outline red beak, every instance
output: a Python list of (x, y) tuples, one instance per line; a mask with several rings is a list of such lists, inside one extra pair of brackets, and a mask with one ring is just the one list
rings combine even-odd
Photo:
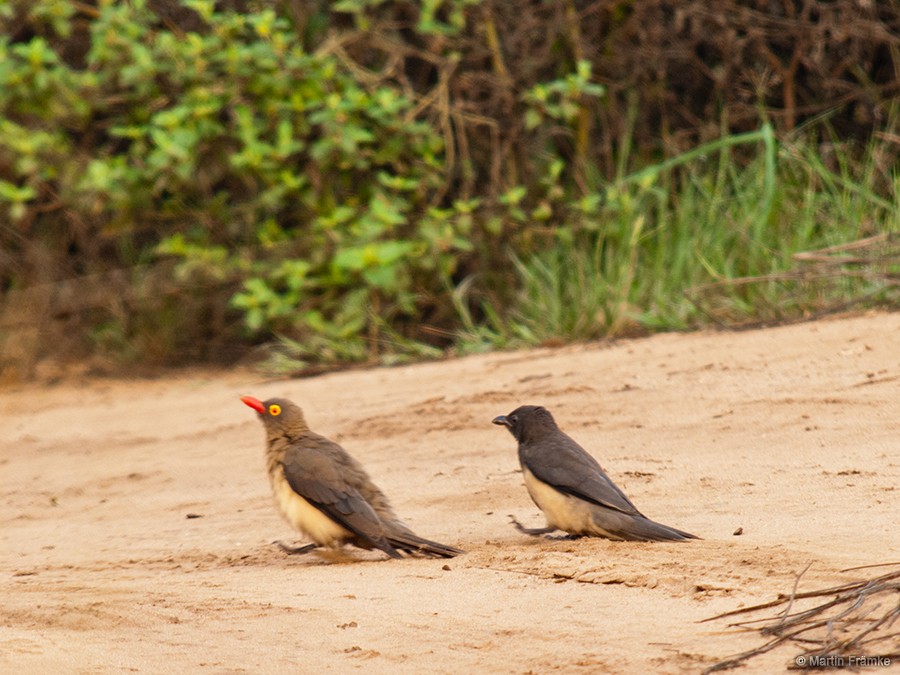
[(258, 399), (254, 397), (250, 396), (243, 396), (240, 400), (246, 405), (254, 409), (261, 414), (265, 414), (266, 410), (262, 402)]

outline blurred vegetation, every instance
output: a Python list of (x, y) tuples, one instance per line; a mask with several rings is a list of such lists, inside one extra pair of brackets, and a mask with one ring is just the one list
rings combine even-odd
[[(506, 4), (481, 0), (257, 0), (13, 1), (0, 4), (0, 367), (16, 358), (32, 365), (46, 356), (99, 357), (108, 365), (235, 361), (259, 344), (286, 371), (327, 362), (381, 361), (507, 346), (793, 318), (851, 303), (897, 302), (897, 180), (900, 5), (842, 0), (759, 5), (749, 0), (718, 3), (536, 1)], [(796, 255), (867, 241), (850, 266), (804, 264)], [(44, 328), (21, 335), (29, 321)]]

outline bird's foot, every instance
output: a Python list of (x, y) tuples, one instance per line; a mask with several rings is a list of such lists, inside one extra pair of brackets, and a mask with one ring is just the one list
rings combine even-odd
[(547, 536), (545, 537), (548, 539), (560, 541), (568, 541), (577, 540), (582, 538), (586, 535), (578, 534), (563, 534), (565, 535)]
[(313, 543), (295, 547), (290, 546), (279, 540), (273, 543), (278, 545), (281, 550), (290, 555), (301, 555), (309, 552), (319, 547), (318, 544)]
[(549, 526), (541, 528), (525, 528), (513, 515), (509, 515), (512, 525), (520, 532), (532, 536), (538, 536), (548, 534), (557, 530), (558, 528)]

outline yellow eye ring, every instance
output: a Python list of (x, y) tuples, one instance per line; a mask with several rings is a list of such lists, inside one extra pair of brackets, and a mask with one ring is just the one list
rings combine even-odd
[(277, 416), (280, 415), (281, 411), (281, 407), (277, 404), (273, 404), (269, 406), (268, 410), (269, 414), (273, 416)]

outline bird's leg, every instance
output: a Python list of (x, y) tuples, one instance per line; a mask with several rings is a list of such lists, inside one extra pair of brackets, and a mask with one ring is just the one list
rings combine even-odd
[(516, 529), (520, 532), (532, 536), (538, 536), (551, 533), (557, 530), (558, 528), (549, 526), (541, 528), (525, 528), (514, 516), (510, 515), (511, 522)]
[(309, 552), (319, 547), (318, 544), (313, 543), (295, 547), (292, 547), (279, 540), (275, 542), (285, 553), (292, 555), (301, 555)]

